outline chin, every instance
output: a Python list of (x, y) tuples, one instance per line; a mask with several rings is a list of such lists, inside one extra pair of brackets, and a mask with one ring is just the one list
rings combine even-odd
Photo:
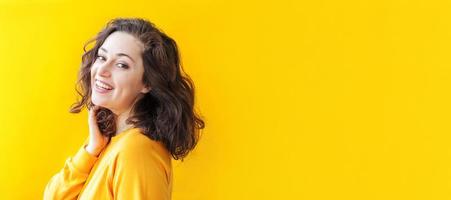
[(99, 99), (95, 97), (92, 97), (92, 100), (91, 100), (94, 105), (102, 107), (109, 109), (110, 109), (109, 102), (104, 100)]

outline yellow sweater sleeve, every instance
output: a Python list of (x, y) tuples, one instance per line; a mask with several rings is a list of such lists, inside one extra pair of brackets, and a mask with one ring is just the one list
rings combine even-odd
[(58, 173), (53, 176), (47, 184), (45, 188), (44, 195), (44, 200), (72, 200), (77, 198), (83, 186), (89, 175), (90, 171), (98, 158), (88, 153), (85, 148), (86, 144), (86, 140), (82, 146), (74, 156), (67, 159), (64, 166)]
[(126, 147), (118, 155), (115, 162), (115, 170), (113, 178), (112, 188), (115, 199), (119, 200), (140, 199), (144, 199), (167, 200), (171, 199), (171, 192), (168, 188), (169, 183), (163, 161), (159, 154), (153, 148), (146, 145), (140, 145), (135, 143), (135, 145)]

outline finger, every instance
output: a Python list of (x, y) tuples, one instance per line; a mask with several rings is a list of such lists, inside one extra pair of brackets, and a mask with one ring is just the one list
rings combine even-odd
[(94, 110), (90, 112), (90, 115), (88, 119), (89, 127), (92, 130), (96, 132), (101, 130), (99, 128), (98, 126), (98, 123), (96, 115), (96, 113)]
[(96, 106), (95, 104), (91, 102), (91, 103), (87, 105), (87, 109), (89, 110), (93, 110), (91, 109)]
[(89, 112), (88, 122), (89, 122), (91, 126), (95, 126), (93, 127), (91, 128), (96, 128), (97, 126), (97, 117), (96, 115), (99, 109), (99, 107), (97, 106), (93, 107)]
[(90, 109), (92, 110), (89, 110), (89, 112), (91, 116), (95, 116), (95, 115), (99, 109), (101, 107), (99, 106), (94, 106)]

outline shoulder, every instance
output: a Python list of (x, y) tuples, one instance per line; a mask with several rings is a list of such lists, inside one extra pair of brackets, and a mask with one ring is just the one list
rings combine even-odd
[(111, 166), (112, 178), (111, 180), (113, 192), (119, 199), (137, 199), (137, 196), (132, 197), (129, 195), (138, 195), (140, 199), (158, 196), (154, 199), (163, 199), (157, 195), (166, 195), (171, 187), (172, 183), (172, 174), (171, 159), (166, 151), (160, 143), (151, 139), (138, 130), (135, 130), (122, 133), (123, 135), (115, 139), (113, 144), (114, 150), (114, 160)]
[(171, 164), (171, 159), (170, 155), (161, 142), (155, 141), (143, 134), (141, 130), (136, 128), (128, 132), (120, 134), (126, 134), (121, 137), (115, 144), (116, 156), (116, 164), (126, 166), (131, 166), (135, 167), (139, 166), (146, 167), (158, 167), (164, 169), (165, 171), (170, 170)]
[(140, 129), (136, 128), (135, 128), (126, 133), (122, 133), (125, 134), (116, 144), (117, 148), (119, 148), (121, 153), (133, 154), (138, 152), (142, 153), (146, 153), (157, 154), (162, 156), (166, 156), (169, 154), (168, 153), (164, 146), (161, 142), (153, 140), (147, 136), (143, 134), (143, 133)]

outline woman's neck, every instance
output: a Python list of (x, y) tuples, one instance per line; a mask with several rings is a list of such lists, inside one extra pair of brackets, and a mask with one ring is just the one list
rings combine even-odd
[[(128, 106), (130, 107), (126, 110), (117, 115), (116, 126), (116, 135), (121, 133), (126, 130), (133, 127), (133, 125), (131, 124), (127, 124), (126, 121), (130, 116), (131, 111), (133, 107), (134, 106)], [(132, 105), (134, 105), (138, 100), (142, 98), (142, 95), (140, 95), (136, 97)]]
[(134, 125), (130, 124), (126, 124), (126, 120), (129, 118), (130, 114), (130, 109), (129, 109), (124, 112), (123, 112), (117, 116), (116, 125), (116, 135), (121, 133), (126, 130), (132, 127)]

